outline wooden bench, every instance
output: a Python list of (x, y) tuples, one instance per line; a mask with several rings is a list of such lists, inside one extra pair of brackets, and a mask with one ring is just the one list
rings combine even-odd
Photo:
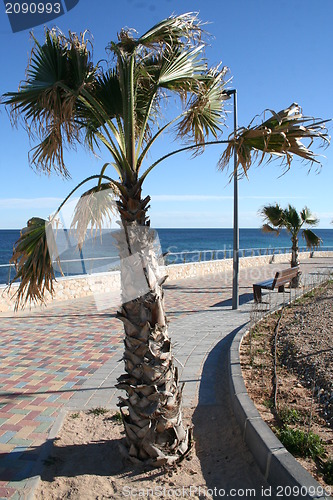
[(278, 292), (283, 292), (286, 284), (291, 282), (293, 278), (296, 278), (299, 272), (299, 267), (292, 267), (294, 268), (289, 268), (279, 271), (277, 271), (274, 278), (269, 280), (264, 281), (259, 283), (253, 284), (253, 288), (254, 300), (257, 304), (262, 302), (262, 296), (261, 289), (273, 290), (278, 287)]

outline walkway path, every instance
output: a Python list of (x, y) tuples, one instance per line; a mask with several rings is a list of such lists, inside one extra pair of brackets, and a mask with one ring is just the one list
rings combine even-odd
[[(0, 420), (0, 498), (21, 499), (28, 480), (40, 472), (40, 461), (50, 429), (54, 432), (66, 409), (74, 410), (92, 408), (100, 406), (114, 408), (117, 401), (114, 385), (117, 377), (122, 371), (122, 327), (116, 319), (114, 309), (97, 311), (93, 297), (70, 302), (53, 304), (46, 309), (37, 309), (13, 315), (6, 313), (0, 314), (0, 333), (2, 341), (0, 352), (1, 367)], [(170, 335), (173, 342), (176, 361), (179, 365), (182, 381), (186, 381), (183, 405), (197, 407), (194, 415), (196, 432), (202, 433), (207, 412), (211, 414), (217, 411), (228, 435), (233, 437), (227, 443), (229, 454), (237, 467), (242, 467), (242, 481), (253, 487), (264, 482), (242, 440), (236, 424), (232, 421), (232, 413), (228, 401), (227, 376), (225, 371), (227, 352), (233, 336), (250, 318), (252, 306), (252, 284), (261, 277), (272, 276), (277, 268), (286, 267), (287, 263), (283, 265), (244, 269), (240, 274), (240, 308), (236, 311), (231, 310), (231, 288), (232, 278), (230, 273), (169, 282), (165, 287), (167, 315), (170, 321)], [(302, 262), (303, 275), (333, 267), (333, 258), (313, 258)], [(219, 478), (207, 477), (208, 483), (218, 486)], [(223, 487), (234, 487), (227, 484), (229, 478), (223, 477)], [(273, 294), (274, 298), (282, 294)]]

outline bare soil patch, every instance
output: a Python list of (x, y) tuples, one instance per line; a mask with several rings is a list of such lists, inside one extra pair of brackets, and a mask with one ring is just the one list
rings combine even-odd
[[(71, 499), (78, 500), (131, 498), (140, 497), (153, 498), (148, 490), (152, 491), (162, 498), (163, 489), (170, 490), (179, 490), (192, 488), (195, 493), (195, 487), (208, 490), (203, 475), (200, 462), (195, 452), (198, 447), (198, 442), (194, 447), (193, 451), (180, 465), (166, 469), (154, 469), (142, 466), (134, 466), (123, 461), (119, 451), (119, 443), (125, 441), (123, 426), (114, 412), (109, 411), (98, 415), (87, 412), (69, 413), (66, 417), (58, 437), (55, 441), (52, 453), (46, 461), (41, 480), (34, 497), (45, 500), (56, 499)], [(183, 411), (185, 423), (190, 424), (194, 408), (188, 408)], [(209, 457), (207, 453), (205, 466), (212, 469), (216, 463), (216, 456)], [(193, 493), (190, 498), (198, 499), (203, 497)]]
[[(290, 306), (284, 309), (278, 331), (275, 351), (275, 340), (276, 326), (281, 313), (275, 313), (257, 324), (243, 340), (241, 348), (241, 358), (242, 370), (247, 390), (262, 417), (278, 436), (284, 433), (285, 442), (281, 439), (284, 444), (294, 455), (303, 467), (307, 469), (322, 486), (332, 490), (333, 479), (333, 320), (333, 283), (330, 281), (310, 292)], [(293, 446), (291, 436), (304, 437), (306, 446), (313, 440), (320, 456), (300, 456)], [(274, 374), (274, 362), (276, 358), (276, 370)], [(317, 435), (321, 439), (313, 438), (313, 434)], [(275, 381), (278, 387), (275, 393)]]

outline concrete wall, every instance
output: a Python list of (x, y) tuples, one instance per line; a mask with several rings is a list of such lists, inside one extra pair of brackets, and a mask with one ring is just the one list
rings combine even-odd
[[(53, 300), (70, 300), (98, 293), (98, 294), (107, 293), (120, 288), (120, 271), (105, 273), (59, 278), (54, 285), (55, 293)], [(232, 259), (224, 259), (220, 260), (196, 262), (192, 263), (170, 265), (165, 268), (165, 272), (169, 275), (169, 280), (175, 280), (202, 276), (210, 274), (216, 274), (232, 270)], [(14, 309), (15, 297), (15, 292), (18, 285), (14, 284), (10, 290), (5, 286), (0, 286), (0, 312), (12, 311)], [(264, 256), (248, 257), (240, 258), (240, 269), (261, 266), (271, 263), (272, 256), (266, 255)], [(291, 254), (288, 254), (278, 254), (274, 256), (274, 264), (290, 262)], [(333, 252), (318, 252), (314, 253), (316, 257), (332, 256)], [(309, 252), (300, 254), (300, 260), (309, 258)], [(52, 299), (48, 293), (45, 298), (47, 304)]]

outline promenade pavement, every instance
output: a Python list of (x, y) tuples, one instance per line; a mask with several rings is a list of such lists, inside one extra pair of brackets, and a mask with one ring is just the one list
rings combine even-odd
[[(0, 498), (23, 499), (36, 484), (35, 477), (42, 474), (42, 460), (50, 449), (47, 445), (60, 427), (65, 412), (100, 407), (115, 409), (119, 392), (115, 389), (116, 378), (122, 373), (123, 325), (115, 318), (116, 308), (102, 309), (96, 307), (94, 296), (71, 301), (53, 303), (46, 308), (37, 308), (17, 313), (0, 313), (1, 348), (0, 353)], [(258, 487), (266, 483), (243, 442), (229, 403), (227, 364), (228, 349), (234, 336), (254, 316), (252, 283), (273, 276), (276, 270), (288, 266), (288, 262), (240, 270), (239, 284), (240, 306), (237, 311), (231, 310), (232, 272), (167, 282), (165, 286), (165, 301), (175, 360), (179, 367), (181, 381), (185, 382), (184, 406), (194, 407), (194, 435), (204, 440), (205, 432), (220, 432), (220, 456), (228, 456), (241, 471), (242, 487)], [(333, 258), (317, 257), (300, 262), (305, 281), (311, 283), (317, 273), (324, 273), (333, 268)], [(223, 475), (223, 463), (217, 477), (207, 471), (207, 487), (239, 487)], [(276, 301), (285, 294), (273, 293), (269, 295)], [(207, 429), (207, 418), (213, 419)]]

